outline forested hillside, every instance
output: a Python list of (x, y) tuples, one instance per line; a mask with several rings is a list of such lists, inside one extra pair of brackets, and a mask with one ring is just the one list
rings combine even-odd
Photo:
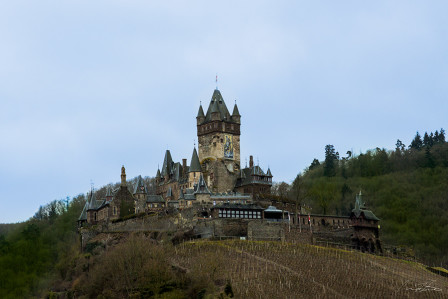
[(303, 175), (298, 175), (289, 189), (289, 197), (312, 208), (312, 213), (348, 215), (353, 207), (355, 194), (361, 191), (368, 206), (381, 220), (381, 237), (384, 242), (393, 245), (405, 245), (413, 248), (417, 256), (429, 264), (448, 265), (448, 144), (445, 139), (445, 133), (443, 129), (434, 133), (425, 133), (423, 139), (418, 132), (408, 148), (398, 139), (395, 150), (389, 151), (383, 148), (375, 148), (355, 157), (349, 150), (345, 157), (341, 157), (332, 144), (325, 147), (325, 161), (319, 162), (316, 158)]

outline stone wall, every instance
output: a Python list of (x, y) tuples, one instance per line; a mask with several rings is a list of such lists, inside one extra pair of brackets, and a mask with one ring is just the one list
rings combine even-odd
[(214, 237), (247, 237), (248, 223), (249, 221), (245, 219), (218, 219), (213, 219), (214, 227)]
[(262, 220), (251, 220), (248, 225), (248, 240), (264, 240), (281, 241), (285, 241), (285, 226), (283, 223), (275, 222), (270, 222)]

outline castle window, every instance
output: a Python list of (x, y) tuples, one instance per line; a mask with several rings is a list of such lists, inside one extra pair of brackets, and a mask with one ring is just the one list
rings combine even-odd
[(94, 215), (94, 219), (96, 222), (97, 218), (97, 213), (95, 211)]
[(113, 215), (117, 215), (116, 207), (114, 205), (113, 210)]

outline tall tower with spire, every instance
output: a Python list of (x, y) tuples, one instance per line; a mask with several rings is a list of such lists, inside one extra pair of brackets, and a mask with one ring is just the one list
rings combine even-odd
[(240, 168), (240, 133), (241, 117), (236, 102), (231, 115), (219, 90), (214, 90), (206, 115), (201, 104), (196, 118), (197, 122), (198, 148), (198, 154), (205, 180), (213, 192), (222, 192), (233, 191), (237, 175)]

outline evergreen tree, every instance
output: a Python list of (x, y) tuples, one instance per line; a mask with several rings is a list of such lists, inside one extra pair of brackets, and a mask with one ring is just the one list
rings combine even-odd
[(324, 175), (328, 177), (330, 177), (335, 176), (336, 172), (336, 165), (337, 157), (335, 149), (333, 145), (326, 145), (325, 148), (325, 156), (324, 171)]
[(436, 130), (434, 134), (434, 144), (438, 144), (439, 142), (439, 137), (440, 139), (439, 135), (439, 132)]
[(417, 132), (415, 138), (414, 138), (409, 147), (409, 148), (419, 150), (422, 148), (423, 144), (423, 142), (420, 135), (418, 131)]
[(423, 146), (427, 147), (430, 146), (430, 138), (427, 132), (425, 132), (423, 139)]
[(445, 132), (443, 128), (441, 128), (439, 135), (439, 143), (445, 143)]
[(311, 170), (315, 168), (320, 165), (320, 162), (315, 158), (312, 162), (310, 166), (309, 165), (309, 170)]
[(402, 142), (401, 140), (397, 139), (396, 145), (396, 149), (395, 149), (397, 153), (404, 152), (405, 148), (405, 146)]

